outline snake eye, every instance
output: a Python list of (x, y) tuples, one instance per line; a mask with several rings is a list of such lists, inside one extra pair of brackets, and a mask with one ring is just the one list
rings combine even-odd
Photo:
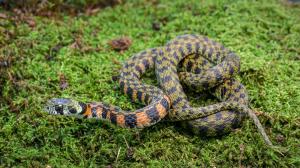
[(77, 111), (75, 108), (70, 107), (68, 108), (70, 113), (74, 114), (78, 112)]
[(57, 113), (58, 114), (64, 115), (63, 114), (63, 106), (55, 106), (55, 110)]

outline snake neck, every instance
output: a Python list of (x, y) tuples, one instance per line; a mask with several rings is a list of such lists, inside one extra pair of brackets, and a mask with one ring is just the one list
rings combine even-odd
[(157, 101), (156, 103), (152, 104), (152, 106), (147, 106), (138, 110), (129, 112), (130, 111), (125, 111), (121, 109), (118, 107), (106, 104), (100, 102), (94, 103), (86, 103), (85, 106), (86, 106), (85, 110), (80, 113), (80, 117), (89, 118), (93, 118), (103, 120), (105, 120), (121, 127), (132, 128), (142, 128), (150, 126), (155, 124), (158, 122), (167, 115), (167, 111), (168, 111), (170, 107), (170, 103), (168, 97), (165, 96)]

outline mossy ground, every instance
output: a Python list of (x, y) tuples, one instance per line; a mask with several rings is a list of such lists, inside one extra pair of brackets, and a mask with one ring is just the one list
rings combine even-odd
[[(300, 8), (287, 6), (280, 1), (273, 0), (261, 1), (197, 1), (178, 0), (174, 1), (160, 0), (162, 1), (130, 1), (112, 8), (109, 7), (101, 10), (93, 16), (81, 15), (76, 17), (64, 15), (60, 18), (33, 17), (37, 25), (32, 28), (21, 22), (17, 24), (10, 20), (0, 19), (1, 92), (0, 105), (0, 164), (4, 167), (103, 167), (107, 166), (120, 167), (140, 167), (144, 166), (157, 167), (298, 167), (300, 163), (300, 116)], [(251, 108), (265, 112), (259, 117), (273, 143), (284, 148), (279, 150), (270, 149), (264, 143), (252, 122), (248, 120), (243, 123), (242, 127), (231, 134), (215, 138), (205, 138), (191, 134), (173, 123), (161, 123), (141, 131), (122, 129), (105, 122), (93, 120), (85, 120), (66, 117), (50, 116), (42, 112), (43, 105), (51, 97), (69, 97), (84, 101), (102, 101), (117, 105), (125, 109), (133, 109), (141, 106), (132, 104), (118, 89), (117, 83), (112, 81), (111, 77), (118, 74), (119, 65), (113, 62), (122, 62), (136, 53), (147, 48), (163, 45), (175, 36), (188, 33), (194, 33), (206, 35), (220, 42), (241, 56), (241, 67), (240, 79), (246, 86), (250, 96)], [(115, 52), (107, 45), (107, 41), (122, 36), (128, 36), (134, 41), (128, 51), (121, 53)], [(64, 90), (60, 90), (59, 74), (64, 74), (69, 86)], [(151, 27), (154, 22), (160, 24), (160, 30), (155, 30)], [(153, 75), (145, 81), (155, 83)], [(196, 98), (191, 98), (196, 105), (201, 105)], [(10, 60), (10, 66), (5, 66), (5, 60)], [(14, 14), (1, 10), (7, 14)]]

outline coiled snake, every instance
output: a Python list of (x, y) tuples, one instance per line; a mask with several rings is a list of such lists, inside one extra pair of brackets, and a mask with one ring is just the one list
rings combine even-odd
[[(205, 37), (197, 35), (182, 35), (168, 42), (166, 46), (146, 50), (135, 55), (125, 62), (122, 68), (119, 80), (119, 84), (122, 91), (131, 98), (134, 102), (139, 101), (148, 105), (133, 112), (124, 111), (118, 107), (99, 102), (89, 103), (79, 102), (71, 99), (61, 98), (56, 98), (49, 100), (45, 108), (46, 111), (51, 114), (70, 115), (80, 117), (104, 119), (122, 127), (139, 128), (150, 126), (158, 122), (168, 114), (167, 120), (172, 121), (183, 121), (187, 126), (191, 127), (194, 133), (212, 136), (225, 133), (240, 124), (246, 113), (253, 119), (260, 132), (263, 136), (266, 143), (272, 145), (259, 121), (254, 113), (248, 107), (248, 98), (245, 87), (238, 81), (232, 78), (235, 74), (239, 72), (239, 58), (232, 52), (225, 48), (221, 45)], [(209, 89), (221, 102), (216, 104), (195, 108), (191, 107), (180, 83), (181, 80), (185, 85), (201, 91)], [(160, 89), (140, 82), (141, 76), (149, 69), (155, 67), (156, 76), (164, 92)], [(177, 70), (180, 66), (183, 71), (178, 74)], [(172, 104), (172, 109), (169, 109)]]

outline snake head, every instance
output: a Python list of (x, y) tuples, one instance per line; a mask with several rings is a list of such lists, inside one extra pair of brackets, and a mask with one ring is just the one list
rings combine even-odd
[(44, 109), (46, 112), (52, 115), (77, 115), (85, 111), (86, 106), (84, 103), (78, 102), (74, 100), (66, 98), (53, 98), (48, 101)]

